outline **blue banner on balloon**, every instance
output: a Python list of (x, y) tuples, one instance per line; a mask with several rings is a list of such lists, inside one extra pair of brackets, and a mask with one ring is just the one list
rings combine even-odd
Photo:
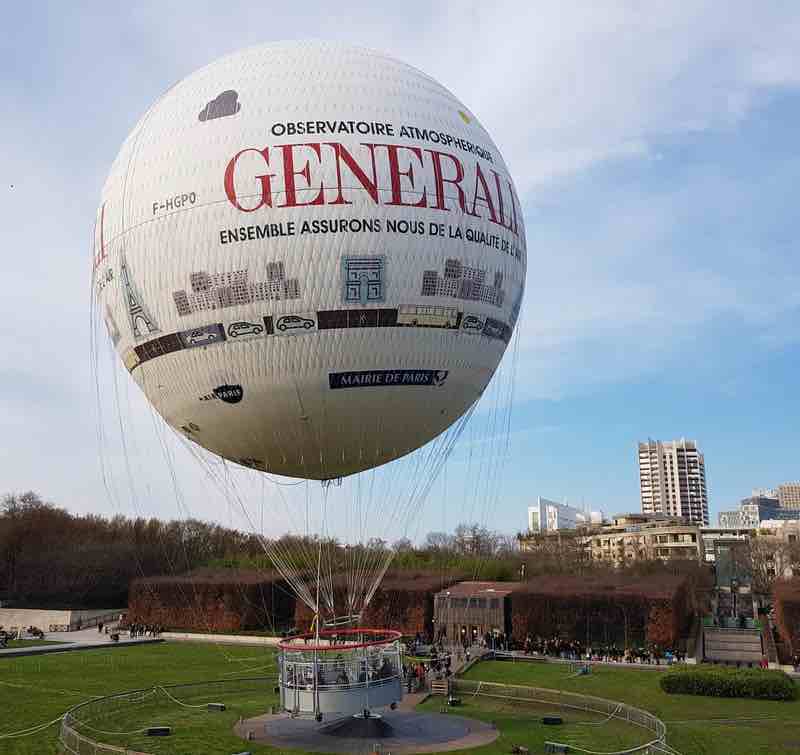
[(331, 389), (398, 386), (430, 386), (437, 387), (444, 384), (449, 374), (447, 370), (405, 370), (377, 370), (333, 373), (329, 373), (329, 384)]

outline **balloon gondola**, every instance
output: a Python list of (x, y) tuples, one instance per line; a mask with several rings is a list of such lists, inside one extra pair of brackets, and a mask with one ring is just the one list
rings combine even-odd
[(402, 684), (401, 633), (396, 631), (358, 628), (326, 629), (318, 633), (310, 633), (284, 640), (280, 643), (279, 676), (281, 704), (284, 709), (296, 715), (326, 716), (363, 715), (365, 711), (390, 706), (402, 699)]

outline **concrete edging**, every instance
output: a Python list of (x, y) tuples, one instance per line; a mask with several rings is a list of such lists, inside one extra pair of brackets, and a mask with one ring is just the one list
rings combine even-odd
[(136, 639), (117, 642), (85, 643), (68, 643), (28, 647), (24, 648), (12, 648), (0, 651), (0, 659), (6, 657), (19, 657), (86, 650), (107, 649), (146, 644), (161, 643), (163, 639), (153, 638), (146, 639)]
[(283, 639), (279, 637), (270, 637), (239, 635), (224, 635), (183, 632), (161, 632), (160, 637), (165, 640), (191, 642), (210, 643), (231, 644), (257, 646), (267, 646), (274, 647)]
[(688, 660), (681, 663), (645, 664), (581, 659), (577, 660), (562, 659), (549, 656), (528, 656), (492, 651), (481, 658), (485, 660), (537, 662), (563, 664), (582, 664), (604, 666), (615, 668), (631, 669), (655, 671), (667, 671), (677, 666), (692, 665)]

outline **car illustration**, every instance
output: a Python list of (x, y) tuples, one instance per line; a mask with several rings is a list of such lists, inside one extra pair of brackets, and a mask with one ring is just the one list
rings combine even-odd
[(504, 331), (504, 323), (501, 322), (492, 318), (487, 318), (483, 328), (483, 335), (493, 338), (502, 338)]
[(228, 335), (233, 338), (246, 335), (260, 335), (264, 330), (264, 326), (258, 324), (245, 321), (240, 321), (231, 324), (228, 328)]
[(279, 318), (276, 325), (276, 328), (281, 331), (299, 329), (303, 329), (307, 330), (315, 326), (315, 320), (295, 315), (287, 315)]
[(480, 318), (474, 315), (466, 315), (462, 322), (462, 328), (465, 330), (473, 330), (479, 332), (484, 328), (484, 322)]
[(220, 338), (219, 332), (215, 330), (203, 329), (198, 329), (189, 332), (186, 338), (187, 345), (194, 346), (206, 345), (217, 342)]

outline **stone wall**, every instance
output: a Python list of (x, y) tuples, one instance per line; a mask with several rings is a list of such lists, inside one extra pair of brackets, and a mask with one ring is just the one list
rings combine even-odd
[(90, 621), (95, 617), (110, 614), (118, 615), (126, 610), (124, 609), (68, 610), (31, 609), (0, 608), (0, 626), (7, 630), (16, 627), (28, 628), (30, 626), (35, 626), (47, 632), (51, 625), (65, 626), (70, 625), (76, 625), (79, 620), (83, 623)]

